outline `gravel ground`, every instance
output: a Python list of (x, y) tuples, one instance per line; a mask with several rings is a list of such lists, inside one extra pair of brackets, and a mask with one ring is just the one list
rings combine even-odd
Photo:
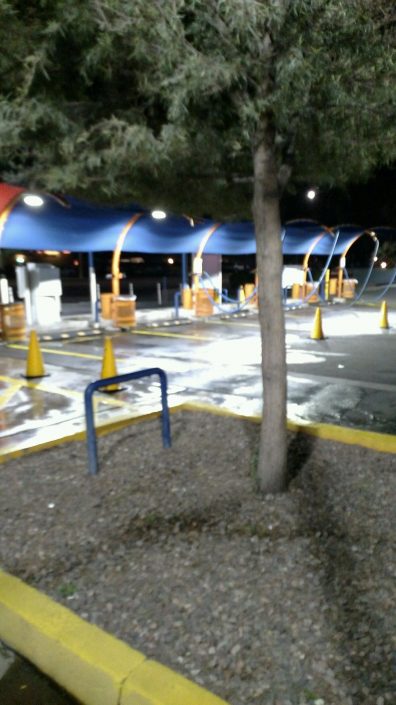
[(185, 411), (172, 416), (172, 450), (162, 450), (159, 420), (146, 421), (99, 439), (100, 476), (86, 476), (86, 444), (75, 442), (0, 465), (2, 529), (0, 539), (0, 560), (2, 567), (138, 649), (210, 689), (234, 705), (384, 705), (396, 703), (395, 613), (396, 569), (393, 531), (396, 524), (396, 477), (394, 456), (303, 436), (289, 436), (292, 477), (287, 494), (262, 497), (255, 491), (254, 460), (257, 456), (258, 425), (238, 419)]

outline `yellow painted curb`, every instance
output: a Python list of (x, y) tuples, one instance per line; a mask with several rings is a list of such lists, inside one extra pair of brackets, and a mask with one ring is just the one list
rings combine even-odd
[[(305, 433), (326, 440), (330, 440), (351, 445), (357, 445), (381, 452), (396, 453), (396, 439), (395, 435), (344, 427), (321, 423), (298, 423), (287, 419), (287, 427), (289, 431)], [(196, 402), (185, 402), (169, 407), (169, 413), (173, 414), (180, 411), (204, 412), (246, 420), (261, 424), (261, 416), (255, 415), (244, 415), (234, 411), (206, 403)], [(12, 459), (47, 449), (67, 442), (86, 439), (86, 431), (78, 431), (31, 447), (23, 448), (15, 447), (0, 453), (0, 464)], [(96, 426), (97, 436), (105, 435), (133, 424), (142, 422), (160, 416), (161, 411), (153, 411), (139, 416), (123, 418), (113, 422), (105, 422)]]
[(9, 646), (27, 659), (85, 705), (228, 705), (223, 700), (162, 665), (148, 659), (142, 654), (97, 627), (86, 622), (67, 609), (15, 577), (0, 571), (0, 639)]
[[(33, 446), (25, 447), (18, 447), (17, 445), (5, 451), (0, 451), (0, 464), (7, 462), (9, 460), (42, 451), (68, 442), (86, 440), (86, 430), (80, 431), (74, 431), (70, 433), (48, 441), (44, 441)], [(115, 431), (118, 431), (128, 426), (146, 421), (154, 418), (158, 418), (161, 414), (161, 411), (154, 411), (145, 413), (139, 416), (122, 418), (115, 421), (109, 421), (100, 422), (95, 426), (96, 430), (97, 436), (103, 436)], [(173, 407), (169, 407), (169, 413), (172, 414), (183, 406), (182, 404)]]
[(305, 433), (322, 439), (335, 441), (341, 443), (361, 446), (372, 450), (389, 453), (396, 453), (396, 435), (367, 431), (345, 427), (340, 427), (328, 424), (299, 424), (292, 421), (287, 422), (288, 429), (292, 431)]
[[(298, 423), (291, 420), (287, 420), (287, 426), (288, 430), (299, 433), (305, 433), (326, 440), (331, 440), (342, 443), (352, 445), (358, 445), (373, 450), (389, 453), (396, 453), (396, 436), (394, 435), (370, 431), (366, 431), (345, 427), (322, 423)], [(252, 421), (257, 423), (261, 423), (261, 416), (243, 415), (233, 411), (203, 403), (188, 402), (181, 405), (178, 409), (184, 409), (188, 411), (199, 411), (237, 418)]]
[(122, 692), (121, 705), (227, 705), (226, 702), (208, 691), (177, 674), (172, 672), (166, 667), (154, 661), (148, 660), (138, 666), (136, 670), (126, 681)]

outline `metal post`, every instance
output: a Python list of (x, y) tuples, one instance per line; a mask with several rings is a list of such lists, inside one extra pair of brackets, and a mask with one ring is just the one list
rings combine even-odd
[(97, 444), (95, 430), (92, 398), (95, 391), (101, 388), (153, 375), (158, 375), (160, 379), (161, 394), (162, 418), (162, 435), (163, 447), (167, 448), (171, 447), (170, 423), (168, 403), (167, 402), (167, 377), (165, 372), (160, 368), (149, 368), (147, 369), (114, 376), (97, 380), (89, 384), (85, 390), (84, 397), (87, 439), (88, 461), (88, 473), (91, 475), (97, 475), (99, 471), (98, 467), (97, 448)]
[(98, 321), (98, 308), (97, 301), (98, 297), (96, 279), (96, 275), (94, 267), (94, 258), (92, 252), (88, 252), (89, 285), (90, 289), (91, 313), (92, 319), (96, 324)]
[(178, 319), (179, 317), (179, 313), (180, 297), (181, 293), (182, 292), (179, 291), (175, 292), (174, 298), (175, 318)]
[(158, 367), (156, 371), (160, 378), (161, 390), (162, 418), (162, 432), (163, 448), (170, 448), (171, 446), (170, 424), (169, 411), (167, 400), (167, 378), (165, 372)]
[(186, 287), (188, 285), (187, 264), (187, 253), (182, 253), (181, 257), (182, 275), (182, 287)]
[(94, 424), (92, 397), (95, 390), (95, 383), (91, 383), (86, 389), (84, 395), (86, 426), (87, 439), (88, 459), (88, 473), (95, 476), (98, 472), (97, 453), (97, 445)]
[(162, 298), (161, 283), (159, 282), (158, 281), (156, 285), (157, 289), (157, 297), (158, 305), (162, 305)]

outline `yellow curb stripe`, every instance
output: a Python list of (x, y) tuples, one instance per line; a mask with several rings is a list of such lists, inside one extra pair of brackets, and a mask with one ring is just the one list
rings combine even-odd
[(26, 658), (76, 698), (86, 705), (227, 705), (224, 701), (168, 668), (148, 659), (141, 653), (95, 626), (86, 622), (70, 611), (15, 577), (0, 571), (0, 639), (17, 652)]
[[(389, 434), (363, 430), (321, 423), (298, 423), (291, 420), (287, 420), (287, 429), (294, 432), (300, 432), (315, 436), (325, 440), (331, 440), (345, 444), (358, 445), (373, 450), (389, 453), (396, 453), (396, 436)], [(241, 415), (234, 411), (212, 406), (208, 404), (197, 402), (186, 402), (180, 406), (185, 410), (196, 411), (202, 411), (219, 415), (235, 417), (244, 420), (250, 420), (257, 423), (261, 423), (261, 416), (255, 415)]]
[[(86, 430), (80, 431), (73, 431), (53, 439), (39, 443), (33, 446), (23, 447), (17, 445), (5, 451), (0, 451), (0, 464), (7, 462), (9, 460), (28, 455), (69, 442), (86, 440)], [(99, 421), (95, 426), (97, 435), (102, 436), (122, 429), (131, 425), (143, 422), (154, 418), (158, 418), (161, 414), (161, 411), (151, 411), (133, 417), (129, 416), (118, 419), (114, 421)], [(172, 414), (182, 408), (184, 404), (180, 404), (173, 407), (169, 407), (169, 413)]]
[[(19, 381), (14, 378), (4, 376), (0, 376), (0, 381), (4, 381), (15, 386), (18, 385), (18, 388), (25, 387), (29, 389), (37, 390), (51, 394), (55, 394), (80, 401), (84, 398), (84, 392), (81, 392), (59, 387), (43, 382), (34, 382), (27, 379)], [(132, 409), (136, 408), (131, 404), (122, 400), (118, 400), (112, 397), (99, 396), (94, 396), (93, 401), (95, 408), (101, 404), (118, 407), (123, 407)], [(0, 408), (2, 398), (0, 396)]]
[(213, 337), (194, 335), (181, 334), (173, 333), (167, 333), (160, 331), (136, 330), (132, 330), (129, 332), (133, 335), (144, 335), (164, 337), (168, 337), (185, 339), (193, 341), (198, 341), (202, 340), (207, 341), (213, 341)]
[(254, 322), (250, 321), (245, 321), (244, 319), (240, 320), (230, 320), (222, 318), (216, 320), (211, 319), (206, 321), (206, 323), (215, 324), (219, 324), (232, 325), (242, 327), (251, 327), (257, 329), (259, 325), (259, 321)]
[(389, 434), (363, 430), (321, 423), (305, 424), (298, 424), (288, 419), (287, 425), (289, 430), (298, 432), (302, 432), (322, 439), (329, 440), (351, 445), (357, 445), (369, 449), (389, 453), (396, 453), (396, 436)]
[[(49, 348), (44, 348), (40, 346), (41, 352), (50, 354), (61, 355), (72, 357), (77, 357), (81, 358), (98, 360), (102, 360), (102, 355), (87, 354), (74, 352), (65, 350), (61, 350)], [(9, 348), (23, 350), (28, 350), (30, 346), (18, 344), (11, 344), (6, 346)]]
[[(327, 440), (331, 440), (347, 444), (357, 445), (382, 452), (396, 454), (396, 436), (392, 435), (326, 424), (300, 424), (287, 419), (287, 427), (289, 431), (306, 433)], [(49, 441), (43, 442), (33, 447), (21, 448), (17, 446), (6, 451), (0, 453), (0, 464), (14, 458), (33, 453), (71, 441), (86, 439), (85, 430), (71, 433)], [(261, 416), (255, 415), (243, 415), (233, 411), (205, 403), (195, 402), (183, 402), (168, 408), (171, 414), (181, 411), (204, 412), (246, 420), (261, 424)], [(161, 414), (159, 410), (140, 415), (125, 418), (110, 422), (98, 422), (96, 429), (98, 435), (104, 435), (121, 429), (127, 426), (157, 417)]]
[(20, 389), (23, 385), (23, 382), (13, 381), (10, 387), (3, 392), (0, 396), (0, 408), (4, 408), (9, 401)]

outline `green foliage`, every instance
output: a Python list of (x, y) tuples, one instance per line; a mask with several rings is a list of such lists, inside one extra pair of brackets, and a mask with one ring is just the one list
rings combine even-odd
[(58, 592), (61, 597), (66, 598), (70, 598), (74, 596), (77, 591), (77, 586), (72, 582), (68, 582), (61, 584), (58, 588)]
[(333, 185), (365, 177), (377, 166), (396, 159), (395, 83), (396, 69), (394, 8), (390, 0), (256, 0), (134, 0), (95, 0), (89, 3), (69, 3), (63, 0), (23, 3), (16, 0), (0, 0), (0, 38), (3, 50), (0, 56), (0, 166), (3, 179), (43, 188), (73, 192), (100, 199), (158, 201), (177, 209), (210, 213), (214, 216), (249, 216), (252, 191), (252, 154), (264, 115), (274, 127), (278, 166), (290, 165), (293, 181), (305, 180)]

